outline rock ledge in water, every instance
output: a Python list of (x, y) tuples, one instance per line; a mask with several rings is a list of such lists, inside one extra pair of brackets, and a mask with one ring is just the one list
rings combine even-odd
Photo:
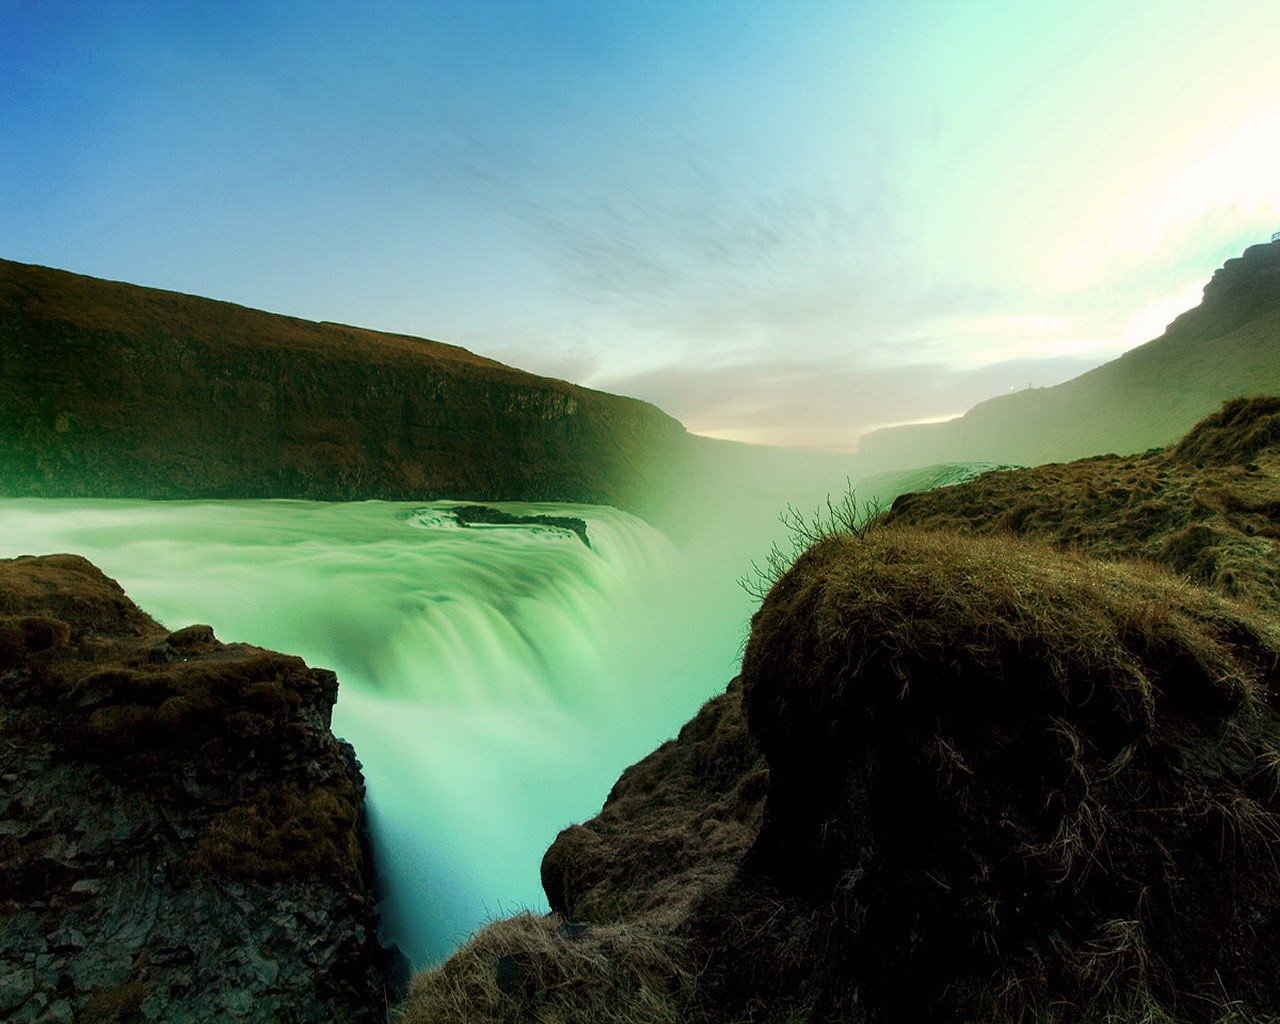
[(536, 526), (567, 531), (576, 535), (587, 548), (591, 547), (587, 532), (587, 524), (583, 519), (576, 517), (535, 514), (513, 514), (491, 506), (472, 504), (454, 507), (451, 511), (457, 523), (462, 527), (481, 526)]

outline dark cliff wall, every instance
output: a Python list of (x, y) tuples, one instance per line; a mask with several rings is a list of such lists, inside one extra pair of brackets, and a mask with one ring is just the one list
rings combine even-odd
[(0, 264), (0, 493), (12, 495), (127, 497), (288, 497), (330, 500), (455, 498), (581, 501), (645, 511), (684, 439), (683, 427), (651, 405), (528, 374), (450, 345), (259, 312), (226, 303), (91, 278), (3, 260)]
[(362, 829), (363, 779), (350, 747), (334, 739), (328, 723), (337, 688), (333, 674), (279, 653), (218, 642), (206, 625), (170, 633), (137, 609), (114, 582), (77, 555), (0, 560), (0, 1009), (4, 1021), (183, 1022), (238, 1020), (268, 1024), (383, 1021), (397, 963), (378, 943), (375, 892)]
[(992, 461), (1029, 465), (1080, 458), (1102, 453), (1128, 454), (1170, 444), (1225, 400), (1244, 394), (1273, 393), (1280, 389), (1280, 243), (1253, 246), (1218, 270), (1204, 290), (1203, 303), (1174, 320), (1163, 335), (1088, 373), (1051, 388), (1031, 389), (981, 403), (963, 416), (946, 423), (895, 428), (869, 434), (859, 443), (859, 456), (876, 467), (900, 467), (950, 461)]

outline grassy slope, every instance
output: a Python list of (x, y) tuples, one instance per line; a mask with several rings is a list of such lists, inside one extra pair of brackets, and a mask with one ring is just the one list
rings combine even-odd
[(1173, 321), (1164, 335), (1100, 367), (1056, 387), (1023, 391), (982, 403), (955, 421), (880, 431), (863, 439), (859, 454), (878, 465), (911, 465), (945, 461), (988, 460), (1028, 465), (1079, 458), (1106, 452), (1127, 454), (1169, 444), (1224, 401), (1241, 394), (1274, 393), (1280, 386), (1280, 243), (1251, 247), (1241, 258), (1229, 261), (1207, 286), (1202, 304)]
[[(317, 355), (358, 349), (373, 362), (433, 362), (522, 377), (533, 376), (456, 346), (431, 340), (276, 314), (217, 300), (90, 277), (51, 268), (0, 260), (0, 306), (20, 308), (33, 320), (64, 324), (74, 329), (130, 336), (156, 335), (224, 348), (258, 347), (266, 343), (277, 349)], [(547, 380), (551, 384), (568, 387), (561, 382)]]
[(1196, 582), (1272, 612), (1280, 605), (1280, 565), (1275, 557), (1280, 536), (1280, 398), (1243, 398), (1229, 402), (1168, 449), (1135, 456), (1098, 458), (988, 474), (948, 489), (900, 496), (886, 519), (891, 523), (996, 535), (1015, 535), (1112, 559), (1138, 559), (1156, 562)]

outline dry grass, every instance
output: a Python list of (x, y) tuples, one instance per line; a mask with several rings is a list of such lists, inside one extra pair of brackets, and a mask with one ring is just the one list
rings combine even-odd
[(683, 1024), (688, 1020), (683, 1007), (692, 980), (678, 942), (669, 935), (641, 924), (593, 926), (580, 931), (556, 918), (522, 914), (485, 927), (445, 963), (418, 976), (396, 1020), (400, 1024)]
[(1048, 1006), (1061, 1021), (1118, 1020), (1143, 992), (1178, 1019), (1210, 1020), (1185, 1008), (1226, 993), (1257, 1010), (1280, 1004), (1280, 981), (1251, 920), (1280, 901), (1272, 881), (1280, 852), (1280, 807), (1274, 794), (1278, 730), (1271, 679), (1280, 660), (1280, 621), (1184, 580), (1153, 564), (1108, 562), (999, 534), (977, 535), (882, 523), (858, 535), (830, 536), (807, 551), (774, 587), (754, 620), (742, 671), (748, 721), (771, 770), (764, 825), (752, 851), (753, 864), (771, 883), (808, 901), (842, 908), (830, 928), (850, 938), (850, 978), (823, 981), (835, 991), (851, 983), (892, 1022), (924, 1013), (940, 1020), (1032, 1021)]
[(1147, 560), (1160, 564), (1194, 582), (1262, 607), (1280, 608), (1280, 432), (1280, 398), (1260, 397), (1233, 400), (1196, 426), (1182, 441), (1166, 450), (1123, 458), (1112, 456), (989, 474), (945, 490), (902, 495), (885, 518), (892, 523), (979, 534), (1021, 536), (1102, 558)]
[(313, 353), (357, 353), (370, 362), (455, 363), (515, 376), (521, 373), (454, 345), (413, 337), (275, 314), (207, 298), (94, 278), (44, 267), (0, 260), (0, 304), (17, 307), (33, 320), (64, 323), (92, 331), (144, 337), (156, 335), (186, 339), (214, 348), (272, 348)]
[(800, 555), (823, 540), (841, 536), (860, 536), (879, 522), (887, 511), (879, 500), (859, 501), (850, 481), (844, 494), (838, 497), (828, 495), (823, 505), (808, 511), (789, 504), (778, 518), (789, 534), (786, 545), (774, 543), (762, 562), (752, 561), (750, 571), (737, 580), (740, 587), (757, 600), (763, 600), (775, 584), (787, 571)]
[(126, 1024), (141, 1019), (142, 1004), (151, 993), (152, 985), (148, 980), (136, 979), (119, 985), (94, 990), (83, 1006), (79, 1019), (86, 1024)]
[[(842, 681), (856, 673), (865, 679), (869, 666), (883, 667), (897, 698), (907, 699), (914, 688), (939, 686), (942, 680), (986, 687), (1048, 685), (1070, 689), (1084, 679), (1105, 679), (1130, 703), (1133, 716), (1150, 715), (1152, 672), (1141, 663), (1152, 658), (1196, 668), (1207, 691), (1235, 705), (1248, 697), (1260, 667), (1241, 662), (1234, 651), (1245, 639), (1270, 652), (1280, 651), (1280, 628), (1270, 617), (1250, 615), (1238, 605), (1148, 564), (1106, 562), (997, 535), (977, 536), (886, 525), (863, 535), (829, 537), (809, 550), (775, 589), (757, 617), (752, 638), (758, 648), (785, 636), (791, 655), (783, 685), (792, 690), (807, 689), (821, 700), (842, 700), (845, 689), (822, 686), (837, 671)], [(789, 647), (800, 639), (814, 646), (793, 653)], [(1036, 663), (1036, 672), (1028, 676), (1026, 662)]]
[(195, 870), (215, 875), (269, 881), (301, 877), (336, 879), (358, 887), (362, 863), (358, 828), (361, 792), (354, 784), (342, 785), (343, 780), (330, 779), (325, 786), (305, 789), (288, 782), (254, 796), (253, 801), (238, 805), (212, 816), (200, 836), (190, 864)]

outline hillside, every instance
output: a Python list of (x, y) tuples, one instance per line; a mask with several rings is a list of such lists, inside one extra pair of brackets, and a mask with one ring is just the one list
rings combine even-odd
[(554, 1020), (564, 1024), (916, 1024), (1259, 1024), (1280, 1019), (1280, 787), (1280, 712), (1275, 667), (1280, 658), (1280, 578), (1275, 571), (1280, 501), (1280, 398), (1229, 402), (1168, 451), (990, 474), (897, 501), (889, 513), (852, 532), (834, 526), (776, 578), (754, 618), (739, 677), (666, 744), (622, 774), (597, 817), (561, 832), (541, 865), (551, 916), (523, 915), (490, 925), (443, 965), (415, 980), (404, 1024)]
[(681, 425), (650, 405), (526, 373), (439, 342), (287, 317), (226, 303), (0, 260), (0, 495), (178, 498), (211, 497), (287, 497), (331, 500), (456, 498), (554, 500), (602, 503), (643, 511), (685, 436)]
[(981, 403), (963, 416), (945, 423), (888, 429), (865, 436), (859, 444), (859, 458), (883, 468), (951, 461), (988, 461), (1030, 465), (1080, 458), (1100, 453), (1127, 454), (1169, 444), (1224, 401), (1237, 395), (1275, 392), (1280, 386), (1280, 243), (1253, 246), (1218, 270), (1205, 288), (1202, 304), (1176, 318), (1161, 336), (1092, 371), (1052, 388), (1029, 389)]
[(1134, 456), (1094, 458), (1033, 468), (991, 472), (942, 491), (927, 491), (899, 496), (885, 518), (887, 523), (999, 536), (1011, 535), (1044, 541), (1068, 550), (1086, 550), (1104, 558), (1153, 560), (1202, 585), (1273, 611), (1280, 609), (1280, 519), (1277, 515), (1280, 483), (1280, 398), (1241, 398), (1230, 401), (1169, 448)]
[(328, 728), (338, 685), (332, 672), (307, 667), (299, 658), (217, 641), (208, 625), (167, 631), (135, 606), (115, 583), (78, 555), (0, 559), (0, 1008), (4, 1021), (187, 1022), (253, 1019), (289, 1024), (336, 1020), (371, 1023), (385, 1019), (384, 1001), (397, 985), (397, 960), (377, 943), (377, 897), (364, 828), (364, 783), (353, 751)]

